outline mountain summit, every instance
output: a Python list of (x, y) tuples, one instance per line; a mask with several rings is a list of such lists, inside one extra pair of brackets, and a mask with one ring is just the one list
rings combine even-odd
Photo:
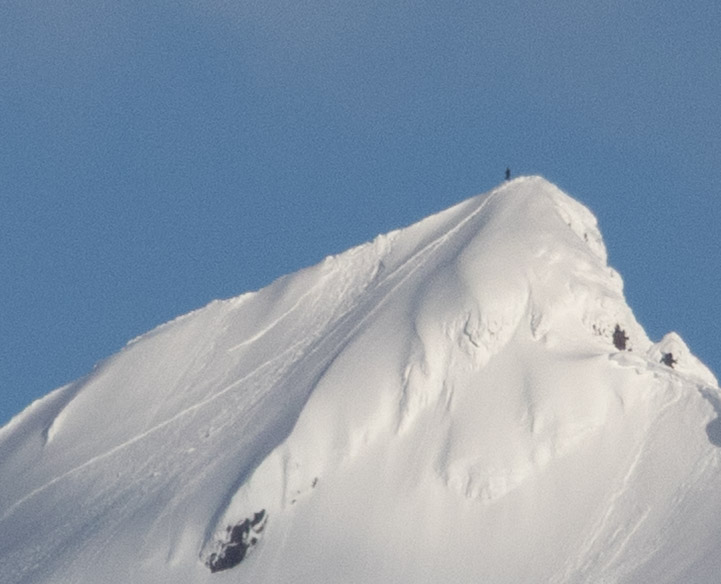
[(262, 290), (208, 305), (137, 338), (87, 376), (37, 401), (0, 430), (0, 581), (4, 584), (77, 583), (190, 584), (234, 582), (463, 583), (716, 583), (721, 566), (721, 398), (716, 379), (673, 332), (653, 344), (624, 301), (621, 277), (611, 268), (592, 212), (540, 177), (522, 177), (419, 222), (281, 279)]

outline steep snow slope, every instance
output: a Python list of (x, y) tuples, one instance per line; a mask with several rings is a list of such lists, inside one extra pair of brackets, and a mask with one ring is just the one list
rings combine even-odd
[(176, 582), (497, 582), (716, 582), (721, 565), (720, 398), (716, 380), (673, 332), (653, 345), (624, 301), (620, 276), (607, 266), (605, 246), (590, 211), (539, 177), (520, 178), (420, 222), (280, 280), (261, 291), (218, 302), (169, 323), (136, 340), (85, 378), (38, 401), (0, 430), (0, 582)]

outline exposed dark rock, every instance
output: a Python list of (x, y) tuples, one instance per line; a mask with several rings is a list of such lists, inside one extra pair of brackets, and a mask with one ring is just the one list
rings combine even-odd
[(210, 555), (206, 563), (212, 573), (231, 568), (239, 564), (253, 547), (258, 543), (267, 521), (267, 515), (265, 509), (254, 514), (253, 518), (247, 518), (239, 524), (227, 527), (226, 532), (228, 537), (226, 541), (220, 542), (220, 551)]
[(624, 330), (617, 324), (614, 330), (613, 337), (613, 342), (615, 347), (619, 350), (627, 350), (626, 344), (629, 339)]
[(663, 353), (662, 357), (660, 361), (662, 363), (668, 366), (669, 367), (674, 368), (674, 366), (677, 362), (677, 360), (672, 356), (674, 355), (670, 352), (668, 353)]

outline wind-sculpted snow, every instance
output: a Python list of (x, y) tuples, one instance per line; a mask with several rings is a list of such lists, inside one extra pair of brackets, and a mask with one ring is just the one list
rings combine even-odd
[(289, 582), (548, 582), (573, 584), (588, 582), (714, 582), (721, 564), (720, 399), (717, 381), (674, 332), (653, 344), (626, 304), (620, 276), (607, 265), (607, 251), (592, 212), (541, 178), (516, 179), (409, 227), (393, 232), (239, 298), (215, 302), (138, 338), (83, 379), (41, 399), (0, 430), (0, 583), (101, 582), (116, 583)]

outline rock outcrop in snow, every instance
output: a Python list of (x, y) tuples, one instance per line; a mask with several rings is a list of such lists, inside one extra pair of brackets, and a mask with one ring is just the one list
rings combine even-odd
[(38, 401), (0, 431), (0, 582), (220, 582), (234, 579), (298, 583), (324, 581), (381, 582), (710, 582), (706, 575), (721, 567), (721, 496), (718, 492), (721, 400), (716, 379), (674, 332), (652, 344), (624, 300), (621, 277), (607, 265), (606, 250), (593, 213), (540, 177), (519, 178), (429, 218), (279, 280), (264, 290), (209, 305), (138, 338), (85, 378)]
[(226, 537), (216, 542), (217, 550), (209, 555), (206, 564), (212, 573), (236, 567), (259, 542), (263, 532), (268, 517), (264, 510), (255, 513), (251, 518), (247, 518), (238, 524), (226, 527)]

